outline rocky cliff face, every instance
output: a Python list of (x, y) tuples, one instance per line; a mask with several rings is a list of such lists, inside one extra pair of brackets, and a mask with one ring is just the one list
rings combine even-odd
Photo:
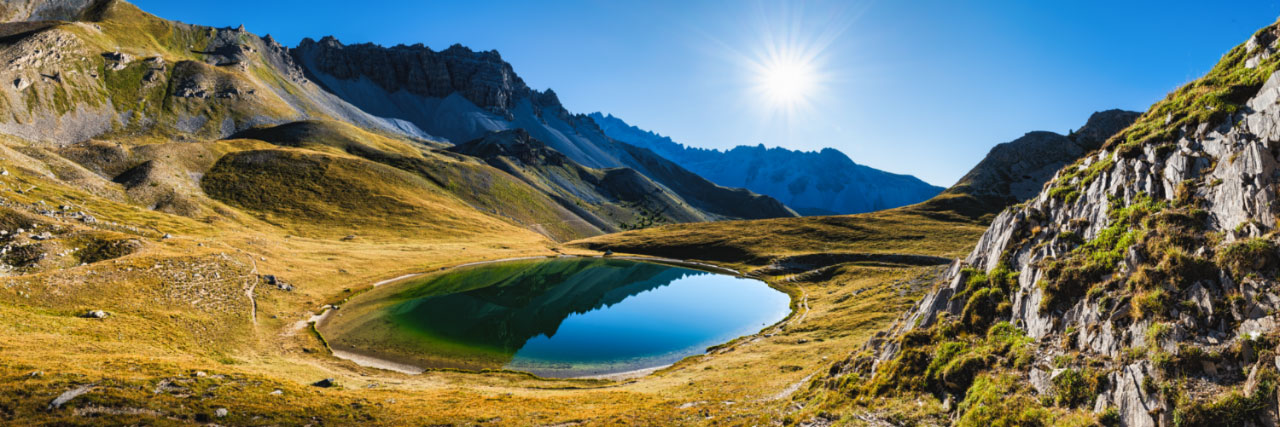
[[(530, 99), (544, 95), (530, 89), (515, 73), (510, 64), (506, 63), (496, 51), (475, 52), (458, 44), (437, 52), (420, 44), (409, 46), (402, 45), (386, 48), (371, 44), (344, 45), (331, 35), (317, 42), (309, 38), (303, 39), (293, 52), (314, 66), (313, 70), (341, 80), (353, 80), (368, 79), (388, 93), (405, 92), (425, 97), (444, 98), (456, 93), (485, 110), (509, 117), (517, 99)], [(545, 94), (558, 106), (553, 93), (549, 91)]]
[(11, 0), (0, 4), (0, 21), (7, 22), (30, 21), (49, 21), (53, 20), (72, 21), (88, 18), (94, 11), (102, 8), (112, 0)]
[(555, 149), (589, 167), (614, 167), (624, 162), (587, 117), (568, 113), (552, 90), (541, 91), (531, 90), (496, 51), (475, 52), (458, 44), (438, 52), (422, 45), (384, 47), (367, 43), (345, 45), (330, 35), (319, 40), (305, 39), (290, 53), (306, 72), (335, 94), (376, 115), (405, 120), (438, 137), (456, 143), (465, 142), (483, 136), (486, 132), (523, 128)]
[[(1276, 320), (1280, 307), (1280, 254), (1275, 230), (1280, 190), (1280, 79), (1275, 58), (1277, 27), (1270, 26), (1225, 56), (1209, 75), (1171, 94), (1099, 150), (1059, 171), (1048, 186), (1030, 201), (1000, 213), (971, 254), (953, 268), (946, 283), (920, 301), (918, 308), (897, 323), (894, 338), (870, 342), (868, 351), (834, 368), (832, 378), (862, 378), (854, 394), (883, 395), (915, 390), (944, 399), (952, 420), (974, 425), (1038, 413), (1052, 421), (1052, 414), (1078, 411), (1096, 416), (1102, 423), (1138, 426), (1173, 425), (1277, 425), (1280, 408), (1276, 391), (1279, 333)], [(980, 404), (999, 409), (976, 411)]]
[(1004, 200), (1015, 203), (1027, 200), (1039, 193), (1045, 183), (1062, 167), (1079, 159), (1088, 153), (1099, 148), (1110, 137), (1133, 123), (1141, 113), (1119, 110), (1110, 110), (1094, 113), (1079, 131), (1066, 136), (1046, 131), (1034, 131), (1012, 141), (995, 146), (984, 159), (947, 191), (951, 193), (962, 193)]
[(611, 115), (594, 113), (589, 116), (611, 137), (625, 143), (651, 150), (720, 185), (743, 188), (775, 198), (802, 214), (813, 215), (852, 214), (894, 208), (924, 201), (941, 192), (942, 188), (930, 185), (912, 176), (894, 174), (857, 164), (837, 150), (828, 148), (817, 152), (805, 152), (759, 146), (741, 146), (725, 151), (687, 147), (655, 133), (639, 129)]

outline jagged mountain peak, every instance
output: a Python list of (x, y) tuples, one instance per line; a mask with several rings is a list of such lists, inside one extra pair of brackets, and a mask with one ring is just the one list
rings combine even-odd
[(950, 194), (965, 195), (986, 199), (985, 203), (993, 207), (992, 212), (1000, 211), (1004, 206), (1026, 200), (1036, 195), (1057, 170), (1098, 148), (1112, 135), (1129, 126), (1141, 113), (1113, 109), (1092, 114), (1084, 126), (1067, 136), (1048, 131), (1031, 131), (1012, 141), (999, 144), (992, 148), (987, 155), (953, 186), (946, 191)]
[(1069, 135), (1072, 140), (1089, 150), (1100, 148), (1108, 139), (1133, 123), (1143, 113), (1118, 109), (1112, 109), (1093, 113), (1083, 126)]
[[(313, 71), (344, 80), (367, 78), (382, 89), (393, 93), (402, 90), (419, 96), (442, 98), (457, 93), (481, 108), (508, 116), (518, 100), (536, 95), (515, 72), (511, 65), (503, 60), (497, 50), (475, 51), (458, 43), (438, 52), (420, 44), (385, 47), (371, 43), (345, 45), (334, 36), (325, 36), (318, 42), (309, 38), (303, 39), (293, 51), (295, 55)], [(557, 99), (553, 106), (560, 107)]]

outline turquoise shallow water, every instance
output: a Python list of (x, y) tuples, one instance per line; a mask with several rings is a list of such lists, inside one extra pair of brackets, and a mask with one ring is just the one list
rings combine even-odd
[(610, 374), (666, 365), (743, 335), (753, 334), (789, 315), (789, 297), (759, 281), (663, 264), (601, 258), (562, 258), (532, 261), (506, 262), (465, 268), (402, 285), (378, 309), (355, 314), (360, 320), (349, 324), (366, 326), (347, 329), (336, 341), (357, 352), (376, 355), (386, 353), (394, 355), (391, 359), (416, 365), (513, 369), (550, 377), (569, 377)]

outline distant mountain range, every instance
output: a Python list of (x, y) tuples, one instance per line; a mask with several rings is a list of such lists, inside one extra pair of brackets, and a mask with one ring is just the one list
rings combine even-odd
[(796, 151), (783, 148), (767, 148), (763, 145), (749, 146), (742, 145), (725, 151), (685, 146), (659, 134), (633, 126), (616, 117), (597, 112), (589, 115), (608, 136), (620, 141), (650, 150), (720, 185), (743, 188), (775, 198), (804, 215), (848, 214), (875, 211), (913, 204), (929, 199), (944, 190), (911, 176), (895, 174), (858, 164), (836, 149), (828, 148), (815, 152)]

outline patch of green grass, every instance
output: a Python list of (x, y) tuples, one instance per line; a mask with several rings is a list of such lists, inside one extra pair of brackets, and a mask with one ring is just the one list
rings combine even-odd
[(959, 426), (989, 427), (994, 426), (1048, 426), (1054, 424), (1055, 414), (1032, 397), (1024, 382), (1020, 378), (1010, 375), (982, 375), (976, 379), (957, 409), (961, 415), (955, 424)]
[(1104, 377), (1101, 373), (1088, 369), (1067, 368), (1052, 379), (1053, 389), (1053, 398), (1056, 405), (1067, 407), (1077, 407), (1091, 403), (1098, 394)]
[(1217, 263), (1238, 278), (1250, 273), (1255, 273), (1274, 268), (1280, 260), (1280, 251), (1274, 242), (1265, 238), (1252, 238), (1235, 242), (1220, 250), (1217, 255)]
[(978, 332), (985, 331), (997, 318), (1007, 316), (1011, 310), (1011, 304), (1008, 297), (1017, 286), (1018, 273), (1012, 270), (1007, 263), (1002, 263), (995, 268), (988, 272), (973, 268), (965, 268), (961, 273), (967, 276), (965, 288), (952, 297), (952, 299), (967, 299), (961, 314), (961, 323), (971, 331)]
[(1132, 301), (1133, 315), (1138, 318), (1147, 318), (1152, 317), (1159, 318), (1170, 307), (1172, 300), (1166, 291), (1162, 289), (1154, 289), (1139, 292), (1133, 296)]

